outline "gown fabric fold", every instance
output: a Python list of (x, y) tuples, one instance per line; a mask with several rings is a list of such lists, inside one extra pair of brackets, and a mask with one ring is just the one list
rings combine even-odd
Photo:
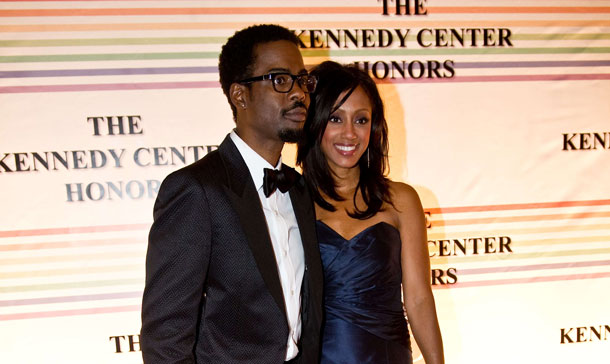
[(325, 305), (325, 319), (322, 338), (322, 355), (321, 364), (411, 364), (412, 360), (408, 328), (401, 303), (401, 243), (399, 231), (391, 225), (384, 222), (377, 223), (365, 229), (349, 240), (344, 238), (323, 222), (317, 221), (316, 225), (324, 273)]

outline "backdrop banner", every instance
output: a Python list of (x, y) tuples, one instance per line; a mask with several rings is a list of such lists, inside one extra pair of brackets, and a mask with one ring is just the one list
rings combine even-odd
[[(524, 363), (608, 363), (610, 355), (610, 39), (610, 1), (522, 0), (393, 0), (197, 1), (1, 1), (0, 8), (0, 269), (0, 349), (3, 363), (62, 364), (142, 364), (139, 333), (146, 247), (154, 200), (163, 177), (213, 151), (234, 126), (230, 109), (219, 85), (217, 63), (221, 45), (237, 30), (258, 23), (279, 23), (297, 33), (307, 68), (329, 59), (366, 68), (378, 83), (386, 106), (390, 136), (390, 178), (411, 184), (420, 194), (427, 216), (433, 287), (448, 364)], [(294, 166), (295, 146), (285, 147), (283, 160)], [(414, 344), (415, 363), (425, 362)]]

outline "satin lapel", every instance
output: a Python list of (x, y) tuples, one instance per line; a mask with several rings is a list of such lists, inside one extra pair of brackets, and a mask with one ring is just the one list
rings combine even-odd
[(308, 272), (309, 283), (311, 288), (322, 287), (323, 281), (320, 255), (315, 228), (315, 214), (312, 200), (308, 192), (302, 177), (299, 180), (289, 192), (292, 204), (299, 227), (304, 251), (306, 265)]
[(228, 135), (219, 147), (219, 153), (224, 162), (228, 181), (227, 192), (232, 202), (233, 207), (238, 214), (244, 232), (260, 273), (270, 293), (286, 317), (284, 299), (272, 245), (266, 221), (259, 197), (246, 164)]

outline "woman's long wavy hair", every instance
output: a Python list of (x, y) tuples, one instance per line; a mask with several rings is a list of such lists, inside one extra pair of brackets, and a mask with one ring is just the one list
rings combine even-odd
[[(349, 97), (358, 86), (362, 88), (371, 100), (372, 110), (371, 131), (368, 149), (359, 160), (360, 176), (353, 198), (354, 204), (354, 211), (348, 211), (349, 216), (360, 219), (366, 219), (371, 217), (381, 210), (384, 202), (392, 204), (389, 188), (389, 181), (386, 176), (388, 165), (388, 138), (387, 124), (384, 114), (384, 106), (375, 83), (368, 73), (353, 65), (343, 65), (330, 61), (326, 61), (312, 69), (311, 74), (316, 75), (319, 79), (316, 91), (311, 94), (311, 102), (307, 120), (304, 127), (304, 137), (298, 146), (297, 159), (297, 164), (302, 167), (304, 177), (312, 191), (315, 202), (321, 207), (330, 211), (336, 210), (332, 203), (325, 200), (320, 192), (337, 202), (345, 200), (336, 191), (336, 183), (321, 147), (321, 142), (330, 117)], [(359, 190), (367, 208), (361, 211), (356, 205), (356, 197)], [(346, 91), (345, 96), (339, 100), (339, 96)]]

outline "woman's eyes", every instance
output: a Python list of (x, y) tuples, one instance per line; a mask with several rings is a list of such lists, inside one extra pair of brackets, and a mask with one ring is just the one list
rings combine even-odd
[[(367, 117), (359, 117), (354, 120), (355, 125), (356, 124), (365, 124), (369, 122), (369, 118)], [(328, 121), (333, 123), (337, 123), (342, 122), (341, 118), (339, 116), (331, 115)]]
[(337, 123), (342, 121), (341, 120), (338, 116), (332, 115), (330, 116), (328, 121), (333, 123)]

